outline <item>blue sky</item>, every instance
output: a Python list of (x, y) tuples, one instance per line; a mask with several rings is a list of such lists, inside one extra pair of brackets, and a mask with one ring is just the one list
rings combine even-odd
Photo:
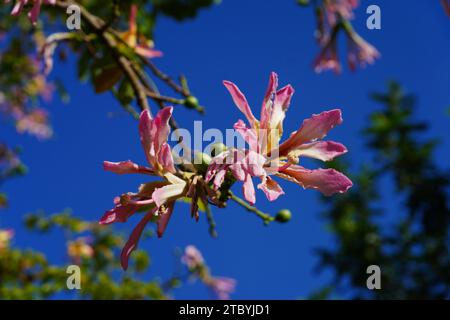
[[(305, 117), (334, 108), (342, 108), (344, 123), (330, 132), (328, 138), (345, 144), (349, 150), (348, 158), (356, 168), (370, 158), (359, 130), (367, 124), (367, 115), (380, 107), (368, 99), (368, 92), (383, 91), (388, 80), (395, 79), (418, 96), (418, 117), (432, 124), (430, 135), (440, 137), (442, 142), (436, 155), (440, 164), (447, 165), (450, 147), (448, 139), (450, 118), (445, 116), (445, 111), (450, 105), (450, 58), (450, 19), (446, 17), (438, 1), (363, 1), (356, 13), (355, 27), (363, 37), (378, 48), (383, 57), (374, 65), (351, 74), (346, 68), (340, 77), (330, 73), (316, 75), (310, 65), (317, 51), (313, 35), (315, 23), (312, 11), (297, 6), (294, 0), (224, 0), (221, 5), (200, 12), (197, 19), (180, 24), (167, 19), (160, 19), (155, 36), (157, 48), (165, 52), (165, 57), (155, 61), (161, 69), (174, 76), (182, 72), (187, 76), (192, 91), (207, 109), (204, 117), (181, 107), (175, 107), (174, 115), (183, 128), (192, 128), (194, 120), (204, 120), (203, 128), (228, 129), (241, 116), (221, 83), (224, 79), (236, 82), (258, 113), (270, 71), (277, 71), (281, 85), (291, 83), (296, 90), (285, 124), (286, 133), (295, 130)], [(16, 134), (12, 126), (1, 124), (1, 137), (11, 145), (21, 145), (24, 151), (22, 158), (30, 170), (26, 177), (7, 182), (4, 187), (10, 198), (11, 206), (1, 215), (1, 227), (15, 227), (17, 234), (15, 245), (45, 250), (53, 263), (64, 261), (65, 243), (58, 233), (45, 238), (26, 235), (20, 225), (23, 214), (41, 209), (49, 213), (71, 208), (77, 216), (96, 221), (111, 206), (113, 197), (124, 192), (135, 190), (143, 178), (136, 176), (117, 176), (102, 171), (103, 160), (117, 161), (131, 159), (140, 163), (146, 162), (138, 140), (137, 123), (126, 114), (109, 94), (95, 95), (91, 86), (77, 82), (75, 66), (70, 63), (56, 65), (52, 75), (62, 78), (72, 97), (70, 103), (62, 104), (57, 99), (49, 105), (55, 136), (49, 141), (39, 142), (32, 137)], [(333, 245), (333, 240), (320, 216), (322, 209), (317, 192), (304, 190), (290, 183), (282, 183), (287, 195), (270, 204), (261, 192), (257, 194), (257, 205), (265, 211), (274, 213), (284, 207), (293, 211), (293, 220), (285, 225), (276, 224), (266, 227), (254, 216), (231, 203), (227, 210), (215, 210), (219, 239), (210, 238), (204, 217), (197, 223), (190, 219), (187, 206), (179, 205), (162, 240), (150, 239), (140, 244), (151, 253), (153, 263), (149, 277), (169, 278), (173, 269), (173, 248), (194, 244), (202, 251), (214, 274), (233, 277), (238, 280), (237, 292), (232, 297), (240, 299), (258, 298), (289, 299), (304, 297), (330, 279), (331, 273), (312, 273), (318, 259), (313, 252), (314, 248)], [(365, 8), (371, 4), (380, 5), (382, 15), (382, 30), (365, 29)], [(174, 293), (176, 298), (209, 298), (207, 290), (200, 286), (188, 284)], [(391, 184), (387, 180), (383, 186), (383, 206), (396, 214)], [(120, 228), (129, 233), (138, 221), (137, 217)], [(345, 42), (340, 41), (341, 53), (345, 51)]]

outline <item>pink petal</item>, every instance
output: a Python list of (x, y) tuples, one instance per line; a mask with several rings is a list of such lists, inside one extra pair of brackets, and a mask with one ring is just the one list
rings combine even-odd
[(316, 73), (320, 73), (325, 70), (332, 70), (335, 74), (339, 74), (341, 71), (341, 65), (338, 57), (337, 50), (337, 39), (336, 35), (332, 35), (327, 41), (322, 48), (322, 49), (318, 55), (315, 59), (313, 63), (314, 70)]
[(230, 293), (231, 293), (235, 290), (236, 284), (236, 280), (231, 278), (221, 277), (214, 277), (211, 282), (210, 285), (211, 288), (220, 300), (228, 300), (230, 297)]
[(288, 85), (277, 91), (275, 96), (274, 105), (270, 121), (271, 125), (270, 127), (274, 129), (281, 125), (285, 117), (286, 112), (289, 107), (292, 97), (295, 91), (291, 85)]
[(218, 171), (215, 175), (214, 182), (213, 180), (214, 189), (217, 190), (220, 188), (225, 178), (227, 171), (225, 166), (224, 168)]
[(129, 23), (129, 28), (131, 32), (135, 33), (136, 31), (137, 26), (136, 24), (136, 20), (138, 9), (137, 5), (133, 4), (130, 8)]
[(166, 213), (161, 215), (157, 223), (157, 234), (160, 239), (163, 235), (171, 217), (173, 212), (175, 202), (171, 202), (167, 207), (167, 211)]
[(247, 173), (244, 167), (244, 164), (242, 163), (236, 163), (229, 166), (230, 170), (235, 178), (240, 181), (244, 181), (246, 178)]
[(258, 189), (260, 189), (264, 192), (266, 196), (269, 201), (274, 201), (280, 196), (284, 194), (284, 191), (276, 181), (267, 176), (267, 177), (263, 178), (263, 182), (258, 185)]
[(163, 56), (163, 52), (153, 49), (147, 47), (143, 45), (136, 45), (135, 50), (135, 52), (139, 55), (149, 59), (154, 58), (162, 57)]
[(321, 113), (317, 115), (313, 115), (311, 118), (304, 120), (302, 125), (299, 130), (293, 133), (285, 142), (280, 145), (280, 155), (286, 155), (290, 151), (299, 147), (303, 144), (309, 142), (325, 137), (328, 132), (337, 125), (342, 123), (341, 110), (337, 109), (326, 111)]
[(232, 163), (229, 167), (232, 173), (236, 179), (240, 181), (244, 181), (246, 177), (247, 171), (247, 166), (246, 162), (245, 153), (240, 150), (235, 149), (231, 151), (233, 155), (231, 159)]
[(154, 120), (154, 124), (156, 129), (155, 136), (153, 137), (155, 145), (156, 152), (158, 152), (162, 145), (168, 140), (168, 136), (170, 132), (170, 128), (169, 121), (172, 115), (173, 107), (165, 107), (158, 112)]
[(23, 1), (17, 1), (11, 12), (12, 17), (13, 16), (16, 16), (21, 13), (22, 10), (25, 4), (25, 2)]
[(151, 174), (154, 172), (151, 169), (146, 167), (140, 166), (136, 164), (129, 160), (128, 161), (118, 162), (114, 162), (104, 161), (103, 166), (105, 171), (109, 171), (118, 174), (146, 173)]
[(332, 141), (319, 141), (315, 142), (301, 145), (298, 149), (292, 150), (291, 153), (296, 156), (303, 156), (318, 159), (324, 161), (329, 161), (340, 155), (347, 153), (347, 148), (343, 145), (339, 143)]
[(243, 189), (244, 197), (250, 204), (254, 205), (256, 201), (255, 195), (255, 191), (251, 175), (249, 174), (247, 174), (246, 178), (243, 184)]
[(170, 184), (163, 187), (155, 190), (152, 195), (152, 198), (157, 206), (157, 207), (161, 207), (161, 205), (165, 204), (167, 201), (175, 197), (183, 195), (182, 194), (186, 186), (186, 183), (181, 183), (179, 184)]
[(261, 120), (261, 128), (267, 129), (269, 126), (269, 124), (272, 112), (273, 102), (273, 96), (275, 95), (278, 85), (278, 75), (274, 72), (272, 72), (270, 76), (268, 85), (261, 109), (260, 122)]
[(134, 251), (138, 244), (140, 238), (145, 227), (151, 219), (155, 212), (155, 210), (152, 210), (145, 215), (135, 228), (130, 236), (121, 253), (121, 263), (123, 270), (127, 270), (128, 267), (128, 263), (130, 254)]
[(245, 96), (244, 95), (235, 84), (229, 81), (223, 81), (223, 83), (228, 90), (231, 95), (233, 100), (236, 105), (240, 110), (246, 117), (250, 123), (251, 127), (255, 128), (255, 123), (256, 125), (257, 121), (253, 114), (247, 101)]
[(255, 177), (259, 177), (265, 175), (264, 165), (266, 162), (266, 158), (262, 155), (259, 153), (250, 150), (247, 153), (245, 161), (246, 166), (246, 170), (251, 176)]
[(255, 129), (251, 128), (247, 128), (245, 123), (241, 120), (237, 120), (239, 121), (234, 124), (234, 128), (242, 137), (248, 144), (250, 146), (250, 150), (252, 150), (256, 152), (258, 152), (258, 138)]
[(117, 202), (116, 207), (106, 212), (105, 213), (102, 217), (99, 222), (99, 224), (104, 225), (110, 224), (116, 222), (126, 222), (130, 216), (131, 216), (135, 213), (138, 208), (137, 206), (133, 205), (126, 205), (124, 206)]
[(309, 170), (297, 165), (292, 165), (281, 171), (278, 175), (281, 177), (296, 183), (305, 188), (317, 189), (327, 196), (337, 193), (344, 193), (352, 186), (352, 182), (343, 174), (333, 169), (325, 169)]
[(158, 161), (162, 166), (164, 170), (173, 173), (177, 172), (174, 166), (174, 162), (170, 146), (166, 143), (164, 143), (161, 147), (161, 149), (158, 156)]
[(174, 172), (172, 157), (168, 158), (168, 148), (162, 146), (166, 144), (170, 130), (169, 121), (172, 114), (173, 107), (165, 107), (157, 113), (154, 119), (152, 119), (149, 110), (144, 110), (141, 114), (139, 125), (139, 131), (143, 148), (149, 162), (155, 169), (159, 163), (164, 169)]
[(31, 10), (28, 14), (28, 16), (30, 20), (33, 24), (36, 24), (37, 20), (39, 16), (40, 11), (41, 3), (42, 0), (35, 0), (35, 2)]
[(151, 155), (150, 154), (152, 147), (152, 121), (153, 121), (149, 110), (143, 110), (140, 116), (139, 125), (139, 131), (141, 143), (148, 161), (151, 165), (153, 163), (153, 159)]

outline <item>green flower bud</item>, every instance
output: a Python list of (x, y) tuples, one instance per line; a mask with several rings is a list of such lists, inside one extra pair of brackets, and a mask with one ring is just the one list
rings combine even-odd
[(194, 157), (194, 164), (197, 165), (206, 165), (206, 166), (210, 164), (211, 160), (212, 160), (210, 156), (204, 153), (198, 152), (197, 152)]
[(198, 152), (194, 155), (193, 163), (195, 167), (199, 173), (206, 173), (208, 166), (212, 160), (210, 156), (204, 153)]
[(227, 146), (222, 143), (216, 143), (211, 146), (211, 155), (214, 157), (223, 152), (227, 150)]
[(184, 105), (188, 108), (193, 109), (197, 109), (201, 106), (199, 106), (199, 102), (197, 98), (193, 96), (188, 96), (184, 101)]
[(275, 220), (281, 223), (285, 223), (291, 220), (292, 215), (291, 211), (287, 209), (283, 209), (278, 212), (275, 217)]

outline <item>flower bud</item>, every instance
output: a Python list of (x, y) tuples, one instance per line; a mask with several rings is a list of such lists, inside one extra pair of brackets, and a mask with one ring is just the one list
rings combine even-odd
[(198, 152), (197, 152), (194, 157), (193, 161), (195, 161), (193, 163), (197, 170), (201, 173), (205, 173), (211, 161), (212, 160), (210, 156), (204, 153)]
[(184, 103), (185, 106), (190, 109), (201, 110), (202, 108), (199, 104), (199, 102), (197, 98), (193, 96), (187, 96), (189, 97), (185, 98)]
[(209, 165), (211, 161), (212, 160), (210, 156), (204, 153), (198, 152), (195, 155), (194, 160), (194, 164), (198, 164)]
[(227, 150), (227, 146), (222, 143), (216, 143), (211, 146), (211, 155), (214, 157)]
[(278, 212), (275, 217), (275, 220), (281, 223), (285, 223), (291, 220), (292, 215), (290, 210), (286, 209), (283, 209)]

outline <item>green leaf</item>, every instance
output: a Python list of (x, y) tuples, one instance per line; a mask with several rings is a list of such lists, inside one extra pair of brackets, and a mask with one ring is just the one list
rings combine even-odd
[(117, 66), (112, 66), (114, 67), (108, 67), (104, 69), (102, 69), (100, 73), (95, 77), (94, 82), (95, 92), (98, 93), (102, 93), (109, 90), (116, 84), (120, 81), (123, 76), (122, 70)]
[(133, 101), (135, 97), (133, 88), (130, 82), (126, 79), (124, 79), (121, 83), (117, 92), (116, 96), (119, 101), (123, 106), (127, 106), (128, 105)]

